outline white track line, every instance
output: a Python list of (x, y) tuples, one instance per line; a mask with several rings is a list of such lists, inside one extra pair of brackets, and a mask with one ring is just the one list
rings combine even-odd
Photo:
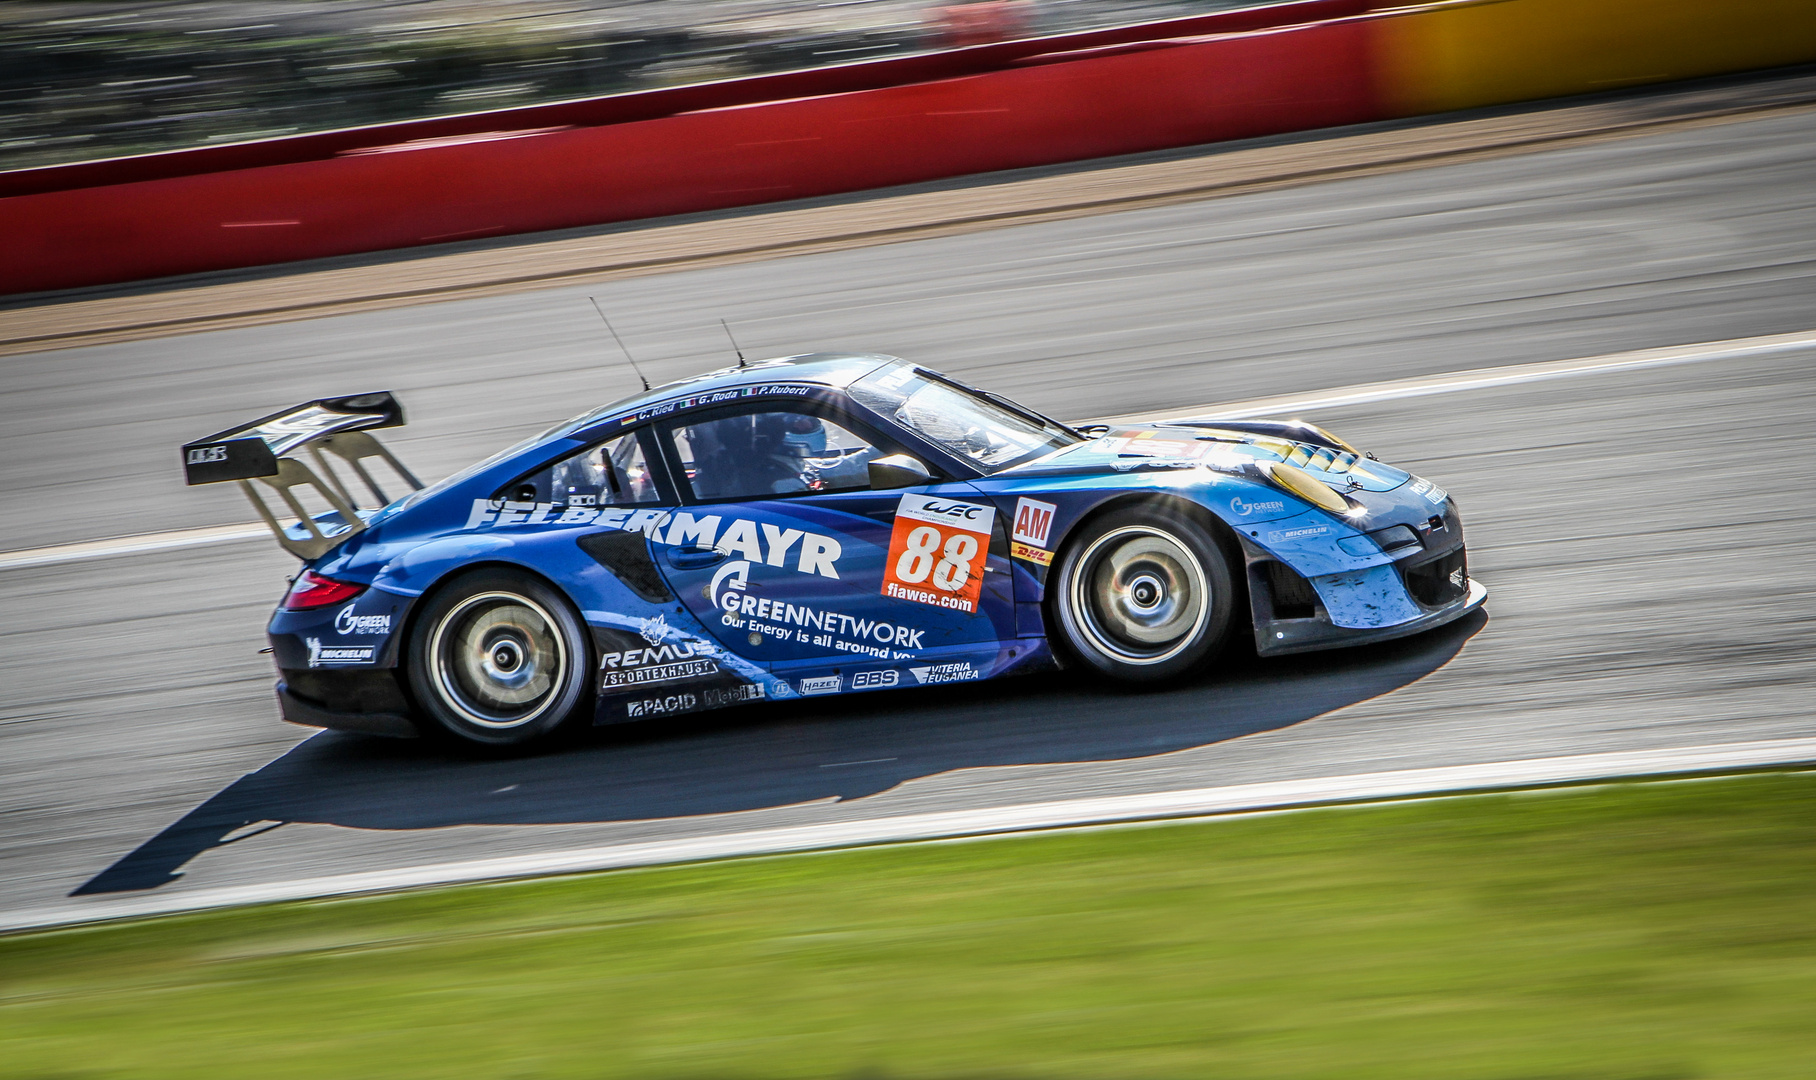
[(0, 553), (0, 570), (21, 568), (86, 559), (153, 552), (209, 544), (240, 541), (271, 536), (269, 529), (262, 524), (253, 523), (198, 528), (122, 537)]
[[(1364, 384), (1315, 392), (1093, 419), (1079, 423), (1153, 423), (1156, 417), (1183, 418), (1205, 416), (1233, 419), (1474, 390), (1557, 378), (1684, 363), (1761, 358), (1816, 346), (1816, 330), (1795, 333), (1621, 353), (1586, 358), (1473, 370), (1423, 378)], [(0, 571), (87, 559), (146, 553), (198, 545), (255, 539), (268, 535), (264, 526), (254, 523), (146, 534), (51, 547), (0, 552)]]
[(1434, 376), (1357, 385), (1307, 393), (1108, 417), (1080, 423), (1153, 423), (1156, 417), (1185, 419), (1193, 417), (1246, 418), (1482, 389), (1528, 382), (1686, 363), (1763, 358), (1816, 346), (1816, 331), (1799, 332), (1611, 354), (1595, 357), (1471, 370)]
[(901, 815), (877, 819), (750, 831), (676, 840), (631, 843), (178, 893), (90, 901), (0, 914), (0, 933), (265, 903), (387, 892), (406, 889), (722, 859), (1142, 821), (1200, 817), (1644, 776), (1653, 777), (1816, 763), (1816, 737), (1708, 746), (1604, 753), (1364, 774), (1145, 794), (1063, 800), (1004, 807)]

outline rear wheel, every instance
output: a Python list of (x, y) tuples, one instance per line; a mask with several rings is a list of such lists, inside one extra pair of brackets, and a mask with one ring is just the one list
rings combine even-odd
[(583, 624), (566, 598), (538, 578), (506, 568), (465, 574), (435, 594), (415, 624), (409, 644), (408, 680), (420, 709), (438, 732), (479, 747), (517, 747), (545, 740), (591, 703), (591, 652)]
[(1112, 512), (1087, 525), (1067, 546), (1049, 586), (1058, 626), (1070, 651), (1087, 665), (1111, 677), (1130, 682), (1158, 682), (1186, 674), (1208, 661), (1222, 648), (1232, 622), (1235, 595), (1226, 558), (1203, 526), (1184, 514), (1161, 506), (1141, 506)]

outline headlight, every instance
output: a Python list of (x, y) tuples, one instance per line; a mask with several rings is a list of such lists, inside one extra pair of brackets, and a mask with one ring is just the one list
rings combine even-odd
[(1333, 488), (1295, 466), (1284, 463), (1263, 463), (1259, 466), (1272, 482), (1283, 489), (1316, 506), (1332, 513), (1347, 514), (1352, 508), (1350, 503)]

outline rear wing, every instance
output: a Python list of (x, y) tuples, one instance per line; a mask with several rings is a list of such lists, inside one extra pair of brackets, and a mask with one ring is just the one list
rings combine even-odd
[[(380, 459), (413, 491), (424, 485), (368, 432), (372, 429), (404, 425), (402, 407), (389, 391), (311, 401), (183, 445), (182, 455), (187, 485), (237, 482), (282, 546), (304, 560), (315, 559), (367, 526), (359, 513), (362, 501), (331, 462), (337, 457), (373, 499), (371, 510), (393, 501), (366, 466), (372, 459)], [(252, 481), (274, 490), (306, 536), (299, 536), (281, 524)], [(312, 515), (298, 496), (300, 488), (312, 488), (333, 512)], [(305, 451), (316, 466), (312, 468), (299, 457)]]

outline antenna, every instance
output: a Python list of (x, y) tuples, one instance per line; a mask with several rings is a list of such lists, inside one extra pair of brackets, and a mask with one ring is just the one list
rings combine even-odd
[(737, 354), (739, 362), (739, 368), (743, 368), (747, 367), (746, 361), (728, 325), (722, 317), (720, 321), (734, 347), (734, 352)]
[(635, 372), (638, 376), (645, 391), (649, 391), (652, 388), (612, 325), (604, 314), (595, 297), (588, 296), (589, 300), (626, 357)]

